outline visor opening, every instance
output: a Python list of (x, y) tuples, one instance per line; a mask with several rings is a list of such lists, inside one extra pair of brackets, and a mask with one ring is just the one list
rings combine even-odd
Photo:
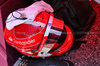
[(62, 45), (65, 41), (67, 36), (67, 33), (64, 26), (64, 29), (58, 41), (57, 40), (57, 44), (59, 46), (55, 47), (56, 45), (54, 46), (52, 50), (49, 51), (49, 53), (50, 53), (56, 50), (62, 46)]

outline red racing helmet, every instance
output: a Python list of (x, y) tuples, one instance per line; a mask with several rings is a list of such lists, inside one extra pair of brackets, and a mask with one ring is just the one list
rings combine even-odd
[(63, 54), (71, 48), (73, 44), (74, 39), (74, 35), (71, 29), (71, 28), (66, 25), (65, 26), (63, 20), (61, 20), (53, 17), (55, 16), (51, 13), (43, 12), (42, 12), (38, 14), (34, 21), (28, 21), (24, 23), (14, 27), (12, 30), (8, 30), (6, 26), (5, 27), (4, 32), (4, 36), (8, 44), (13, 47), (20, 52), (28, 56), (37, 57), (43, 57), (58, 56)]

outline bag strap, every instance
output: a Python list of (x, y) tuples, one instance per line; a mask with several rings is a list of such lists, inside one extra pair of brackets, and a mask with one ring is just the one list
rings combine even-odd
[[(79, 21), (78, 13), (77, 13), (75, 8), (73, 4), (72, 4), (70, 0), (67, 0), (68, 3), (67, 4), (69, 4), (70, 7), (74, 14), (74, 17), (73, 18), (78, 21), (79, 26), (80, 24), (80, 19)], [(66, 3), (64, 3), (65, 4), (66, 6)]]

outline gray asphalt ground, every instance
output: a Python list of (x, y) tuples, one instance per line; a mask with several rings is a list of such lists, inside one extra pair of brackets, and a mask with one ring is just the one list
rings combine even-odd
[(97, 14), (96, 19), (91, 28), (89, 31), (89, 34), (88, 34), (83, 37), (77, 40), (86, 41), (88, 42), (86, 43), (81, 43), (80, 49), (79, 47), (77, 50), (72, 50), (67, 54), (69, 55), (64, 56), (63, 59), (72, 61), (73, 62), (75, 66), (100, 66), (100, 4), (97, 4), (97, 3), (93, 1), (92, 4), (93, 8), (96, 10)]

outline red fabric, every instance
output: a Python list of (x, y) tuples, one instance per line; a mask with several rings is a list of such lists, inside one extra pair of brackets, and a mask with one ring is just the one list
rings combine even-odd
[[(7, 66), (7, 61), (6, 48), (5, 42), (3, 34), (3, 28), (1, 15), (1, 9), (0, 11), (0, 66)], [(1, 1), (0, 0), (0, 2), (1, 2)]]
[(0, 0), (0, 5), (4, 3), (6, 0)]

